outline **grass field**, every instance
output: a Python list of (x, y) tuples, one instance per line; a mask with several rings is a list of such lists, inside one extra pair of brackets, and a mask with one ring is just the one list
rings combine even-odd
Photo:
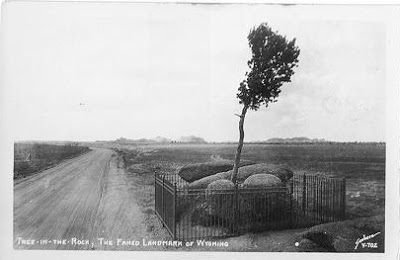
[(73, 144), (56, 145), (52, 144), (34, 143), (14, 143), (14, 179), (20, 179), (31, 175), (45, 169), (57, 164), (66, 159), (74, 157), (86, 152), (90, 150), (88, 147), (80, 146)]
[[(250, 160), (259, 163), (264, 162), (285, 165), (298, 174), (304, 173), (317, 172), (332, 176), (343, 177), (347, 179), (346, 206), (347, 218), (351, 218), (372, 216), (384, 213), (385, 191), (385, 144), (361, 143), (334, 143), (332, 144), (254, 144), (245, 144), (242, 153), (242, 159)], [(123, 156), (126, 168), (130, 171), (141, 176), (144, 184), (153, 185), (153, 171), (169, 173), (175, 172), (182, 166), (189, 163), (203, 162), (222, 159), (228, 159), (233, 160), (236, 148), (236, 144), (204, 144), (200, 145), (182, 144), (165, 144), (167, 145), (117, 146)]]
[[(242, 155), (242, 159), (262, 163), (268, 163), (284, 165), (292, 170), (295, 174), (310, 173), (317, 173), (346, 178), (347, 184), (346, 201), (347, 221), (322, 224), (309, 228), (269, 231), (262, 233), (250, 233), (237, 237), (231, 237), (221, 241), (229, 241), (229, 248), (219, 249), (223, 251), (314, 251), (330, 251), (353, 252), (356, 239), (369, 234), (373, 234), (379, 231), (383, 234), (378, 238), (379, 248), (370, 250), (376, 252), (383, 252), (384, 237), (385, 171), (385, 144), (357, 144), (350, 144), (245, 144)], [(185, 164), (219, 160), (226, 159), (233, 160), (236, 149), (236, 144), (207, 144), (195, 145), (189, 144), (127, 145), (111, 142), (85, 144), (89, 146), (98, 146), (116, 150), (117, 154), (112, 155), (118, 163), (118, 168), (123, 174), (117, 176), (124, 176), (123, 181), (116, 186), (110, 185), (117, 191), (127, 188), (137, 202), (143, 214), (143, 221), (134, 224), (142, 227), (155, 238), (163, 240), (171, 239), (164, 227), (163, 228), (154, 212), (154, 173), (176, 173)], [(31, 144), (23, 143), (15, 145), (15, 178), (21, 178), (46, 167), (50, 167), (66, 158), (76, 156), (89, 150), (86, 146), (43, 144)], [(20, 168), (19, 162), (27, 164), (29, 168)], [(194, 247), (189, 250), (206, 250), (201, 247)], [(27, 170), (26, 175), (20, 169)], [(135, 223), (135, 218), (128, 220)], [(301, 246), (294, 246), (298, 241)], [(30, 153), (30, 161), (26, 159)], [(130, 207), (124, 207), (124, 212)]]

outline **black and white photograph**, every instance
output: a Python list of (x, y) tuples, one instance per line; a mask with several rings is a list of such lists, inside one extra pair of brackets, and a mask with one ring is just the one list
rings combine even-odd
[(31, 254), (97, 251), (86, 254), (126, 252), (132, 258), (139, 252), (154, 258), (167, 252), (194, 253), (193, 257), (209, 252), (241, 257), (250, 252), (266, 253), (257, 256), (264, 259), (274, 252), (298, 253), (303, 256), (319, 253), (370, 259), (374, 257), (395, 256), (398, 249), (398, 186), (398, 104), (399, 5), (369, 5), (167, 2), (4, 1), (2, 5), (1, 30), (2, 72), (1, 97), (3, 182), (8, 187), (1, 202), (6, 208), (2, 246), (15, 255), (27, 258)]

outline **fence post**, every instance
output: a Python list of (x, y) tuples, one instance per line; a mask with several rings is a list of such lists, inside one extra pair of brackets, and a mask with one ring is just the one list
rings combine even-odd
[(341, 216), (341, 221), (345, 220), (345, 216), (346, 200), (346, 180), (344, 177), (342, 180), (341, 191), (342, 195)]
[(291, 189), (290, 194), (290, 226), (293, 227), (297, 221), (297, 217), (298, 213), (293, 211), (294, 209), (294, 200), (298, 201), (297, 200), (298, 196), (297, 190), (297, 186), (296, 189), (296, 193), (294, 190), (295, 184), (295, 180), (296, 182), (298, 181), (296, 177), (294, 176), (290, 182)]
[(290, 183), (290, 193), (293, 194), (294, 194), (294, 183), (293, 178)]
[(293, 226), (293, 179), (291, 183), (290, 184), (291, 188), (292, 189), (287, 192), (287, 197), (289, 200), (289, 227), (292, 228)]
[(165, 206), (164, 199), (165, 183), (165, 175), (163, 175), (162, 182), (162, 195), (161, 193), (162, 197), (161, 199), (162, 203), (162, 212), (161, 216), (162, 214), (162, 219), (163, 227), (165, 227), (164, 220), (165, 222)]
[(303, 213), (305, 213), (306, 205), (306, 175), (304, 172), (303, 177), (303, 185), (302, 200), (302, 207)]
[(177, 206), (177, 185), (175, 181), (174, 185), (173, 200), (173, 239), (176, 240), (177, 238), (176, 230), (177, 218), (176, 210)]
[(237, 236), (239, 233), (239, 228), (238, 213), (239, 209), (238, 204), (239, 206), (238, 199), (239, 201), (238, 194), (238, 185), (239, 184), (235, 183), (234, 196), (234, 204), (235, 202), (234, 211), (234, 234), (235, 232)]

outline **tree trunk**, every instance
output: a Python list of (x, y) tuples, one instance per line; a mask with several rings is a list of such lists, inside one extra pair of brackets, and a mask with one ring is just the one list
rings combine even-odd
[(246, 107), (245, 105), (242, 110), (242, 114), (240, 115), (239, 126), (239, 131), (240, 135), (239, 137), (239, 141), (235, 157), (234, 167), (233, 168), (233, 172), (231, 176), (231, 181), (236, 184), (238, 171), (240, 161), (241, 153), (243, 145), (244, 135), (244, 121), (246, 113), (248, 109), (247, 105)]

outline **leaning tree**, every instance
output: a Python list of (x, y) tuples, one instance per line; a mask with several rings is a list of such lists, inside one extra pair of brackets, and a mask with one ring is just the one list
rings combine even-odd
[(300, 50), (295, 44), (296, 39), (289, 41), (285, 37), (272, 30), (267, 23), (262, 23), (261, 25), (251, 30), (248, 36), (249, 46), (251, 50), (252, 54), (251, 58), (248, 62), (249, 71), (245, 73), (246, 78), (241, 82), (238, 91), (237, 96), (239, 103), (243, 105), (242, 112), (239, 116), (239, 130), (240, 136), (235, 158), (233, 172), (231, 178), (232, 182), (236, 183), (244, 137), (244, 121), (246, 113), (249, 109), (257, 111), (264, 104), (267, 108), (269, 103), (276, 102), (281, 91), (280, 87), (286, 82), (291, 82), (291, 77), (294, 73), (293, 69), (297, 66)]

